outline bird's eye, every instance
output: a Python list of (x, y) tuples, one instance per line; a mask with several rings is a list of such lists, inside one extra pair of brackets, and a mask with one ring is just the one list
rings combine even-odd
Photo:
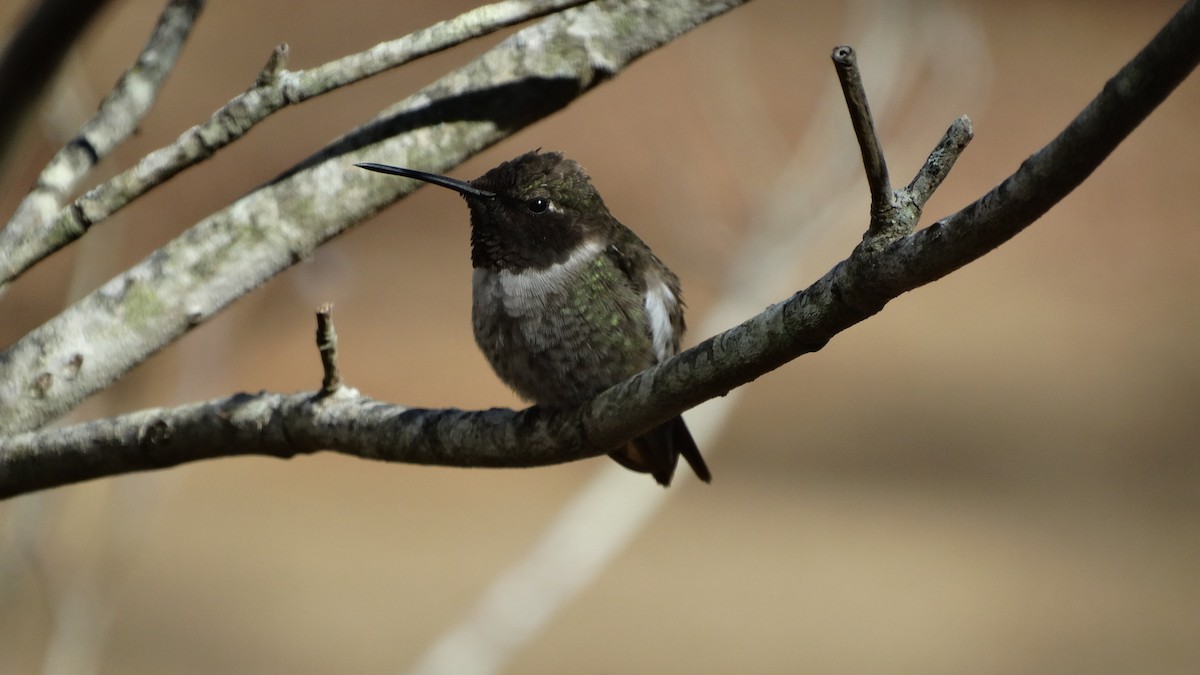
[(526, 206), (529, 212), (535, 214), (540, 214), (546, 212), (550, 207), (550, 202), (547, 198), (537, 197), (527, 201)]

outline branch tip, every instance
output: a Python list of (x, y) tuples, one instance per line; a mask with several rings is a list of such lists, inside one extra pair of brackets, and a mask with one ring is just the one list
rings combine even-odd
[(905, 190), (918, 208), (922, 208), (946, 177), (959, 156), (973, 138), (973, 128), (968, 116), (962, 115), (952, 123), (915, 177)]
[(289, 51), (289, 47), (287, 43), (280, 43), (273, 50), (266, 63), (256, 79), (255, 87), (266, 87), (274, 85), (277, 81), (280, 73), (284, 71), (286, 67)]

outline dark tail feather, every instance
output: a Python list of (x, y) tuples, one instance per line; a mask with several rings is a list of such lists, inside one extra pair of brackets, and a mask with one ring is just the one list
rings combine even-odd
[(621, 465), (632, 470), (652, 474), (656, 481), (665, 487), (670, 485), (679, 458), (681, 454), (699, 478), (706, 482), (711, 482), (711, 474), (682, 418), (676, 417), (632, 441), (620, 449), (610, 453), (611, 457)]
[(707, 483), (711, 482), (712, 476), (682, 417), (677, 417), (664, 425), (671, 427), (672, 442), (673, 450), (684, 458), (698, 478)]

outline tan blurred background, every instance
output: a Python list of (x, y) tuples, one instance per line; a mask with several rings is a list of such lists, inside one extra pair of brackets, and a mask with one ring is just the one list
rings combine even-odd
[[(908, 294), (823, 349), (745, 387), (731, 422), (705, 447), (716, 479), (710, 487), (688, 482), (606, 571), (511, 663), (510, 672), (1192, 673), (1200, 669), (1200, 221), (1200, 83), (1194, 75), (1076, 192), (1015, 241), (942, 281)], [(860, 240), (868, 197), (827, 54), (839, 42), (857, 46), (896, 184), (905, 183), (955, 116), (970, 114), (977, 136), (927, 211), (931, 219), (955, 210), (994, 185), (1060, 129), (1176, 10), (1175, 2), (972, 2), (874, 5), (757, 0), (647, 57), (567, 109), (452, 171), (467, 178), (534, 146), (562, 150), (585, 165), (616, 215), (639, 232), (682, 278), (695, 328), (738, 276), (742, 243), (772, 218), (804, 243), (734, 321), (818, 278)], [(61, 489), (0, 503), (0, 673), (401, 673), (470, 608), (498, 571), (519, 558), (604, 459), (536, 470), (461, 470), (385, 465), (325, 454), (292, 460), (228, 459)], [(303, 391), (320, 385), (311, 311), (333, 301), (346, 378), (371, 397), (414, 405), (472, 408), (520, 404), (491, 373), (470, 338), (467, 222), (461, 199), (426, 189), (339, 239), (160, 354), (72, 416), (76, 420), (254, 390)], [(32, 271), (1, 299), (0, 344), (7, 344), (195, 222), (495, 41), (496, 37), (456, 49), (276, 115), (236, 145), (170, 183)], [(471, 2), (211, 2), (142, 131), (102, 165), (101, 179), (171, 140), (249, 85), (277, 41), (291, 44), (291, 67), (310, 67), (451, 16)], [(120, 0), (89, 31), (0, 187), (0, 211), (7, 217), (50, 154), (89, 113), (140, 49), (162, 2)], [(0, 28), (9, 31), (23, 2), (0, 6)]]

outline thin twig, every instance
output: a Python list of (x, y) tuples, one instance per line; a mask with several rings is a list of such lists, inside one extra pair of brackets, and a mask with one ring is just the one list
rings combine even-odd
[(317, 324), (316, 341), (322, 364), (323, 372), (323, 378), (320, 396), (324, 397), (334, 394), (343, 385), (338, 364), (337, 337), (332, 318), (332, 303), (326, 303), (319, 308), (316, 314)]
[(872, 223), (869, 235), (879, 230), (893, 204), (893, 196), (885, 157), (877, 135), (853, 49), (846, 44), (835, 48), (831, 55), (845, 97), (851, 120), (861, 151), (870, 191)]

